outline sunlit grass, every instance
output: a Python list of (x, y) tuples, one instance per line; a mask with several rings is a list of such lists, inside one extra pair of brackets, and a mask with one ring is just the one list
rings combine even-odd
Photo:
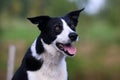
[(40, 32), (37, 27), (37, 26), (32, 24), (26, 19), (18, 20), (20, 19), (12, 19), (14, 20), (10, 22), (12, 23), (7, 24), (9, 23), (5, 24), (3, 24), (2, 27), (2, 39), (3, 41), (7, 41), (12, 40), (13, 41), (20, 40), (24, 40), (30, 42), (32, 41), (30, 40), (33, 40), (38, 36)]

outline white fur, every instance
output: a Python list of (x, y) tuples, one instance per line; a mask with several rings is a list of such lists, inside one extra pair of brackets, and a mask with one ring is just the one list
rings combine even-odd
[[(36, 71), (32, 72), (34, 71), (27, 71), (29, 80), (67, 80), (67, 74), (66, 67), (66, 63), (64, 59), (59, 62), (56, 64), (55, 65), (54, 61), (57, 59), (53, 57), (54, 58), (50, 58), (50, 56), (48, 55), (41, 55), (45, 58), (46, 58), (41, 68), (39, 69), (41, 70)], [(45, 54), (47, 54), (46, 52)], [(52, 60), (53, 62), (51, 62)]]
[(31, 47), (32, 56), (36, 58), (38, 60), (40, 60), (41, 56), (42, 55), (38, 55), (35, 48), (36, 46), (36, 42), (37, 38), (33, 43)]
[(46, 60), (40, 70), (32, 72), (33, 71), (27, 71), (29, 80), (67, 80), (67, 73), (66, 68), (66, 64), (64, 60), (62, 61), (60, 62), (62, 63), (56, 64), (50, 63), (49, 60)]
[[(40, 70), (34, 71), (27, 71), (29, 80), (57, 80), (55, 79), (60, 80), (67, 80), (67, 71), (66, 67), (65, 56), (61, 53), (56, 50), (51, 43), (51, 45), (48, 45), (43, 42), (43, 40), (41, 40), (45, 49), (45, 53), (41, 54), (41, 57), (43, 60), (44, 61), (42, 67), (41, 66)], [(32, 46), (35, 45), (35, 42), (34, 42)], [(30, 48), (33, 49), (33, 48), (34, 47)], [(32, 54), (35, 55), (35, 54), (36, 53)]]

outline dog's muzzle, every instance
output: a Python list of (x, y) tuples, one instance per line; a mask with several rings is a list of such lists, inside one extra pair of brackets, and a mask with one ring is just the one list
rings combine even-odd
[(76, 53), (76, 49), (72, 44), (72, 42), (77, 41), (77, 37), (78, 37), (77, 33), (73, 32), (71, 32), (70, 34), (69, 32), (69, 36), (68, 34), (70, 41), (66, 42), (68, 43), (57, 42), (56, 44), (57, 48), (65, 53), (70, 56), (74, 56)]

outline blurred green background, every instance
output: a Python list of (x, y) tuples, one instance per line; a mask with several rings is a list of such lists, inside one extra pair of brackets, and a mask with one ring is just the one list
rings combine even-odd
[(77, 27), (77, 31), (80, 37), (79, 42), (74, 44), (77, 46), (77, 54), (76, 56), (71, 58), (67, 58), (69, 76), (70, 80), (120, 80), (120, 8), (120, 0), (0, 0), (0, 80), (5, 80), (6, 78), (7, 66), (8, 53), (8, 49), (10, 45), (15, 45), (17, 50), (16, 49), (15, 70), (16, 70), (20, 64), (21, 61), (27, 49), (32, 43), (37, 36), (38, 36), (40, 32), (37, 28), (36, 25), (31, 24), (26, 18), (28, 17), (32, 17), (40, 15), (49, 15), (54, 17), (57, 16), (61, 16), (65, 14), (70, 11), (80, 9), (84, 7), (85, 7), (85, 11), (81, 13), (79, 20), (79, 23)]

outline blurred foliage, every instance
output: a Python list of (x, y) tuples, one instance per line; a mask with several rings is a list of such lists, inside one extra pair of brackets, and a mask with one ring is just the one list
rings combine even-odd
[(119, 27), (120, 23), (119, 24), (120, 18), (119, 11), (120, 13), (119, 6), (120, 0), (116, 0), (112, 1), (114, 0), (108, 0), (110, 1), (106, 0), (108, 1), (105, 3), (107, 3), (105, 8), (98, 16), (99, 18), (104, 19), (109, 22), (109, 24), (115, 27)]
[[(68, 63), (68, 69), (70, 80), (119, 80), (120, 78), (120, 30), (120, 17), (119, 12), (120, 14), (119, 6), (120, 0), (106, 0), (106, 4), (104, 8), (105, 9), (102, 9), (100, 13), (91, 16), (84, 12), (80, 15), (79, 23), (77, 29), (77, 31), (80, 36), (80, 41), (74, 45), (78, 46), (77, 47), (77, 54), (73, 59), (69, 58), (67, 59)], [(85, 2), (86, 4), (88, 0), (0, 0), (0, 52), (0, 79), (3, 80), (5, 79), (6, 71), (8, 47), (11, 43), (15, 45), (17, 49), (16, 56), (15, 69), (17, 69), (23, 57), (25, 52), (27, 49), (38, 35), (39, 35), (40, 31), (37, 29), (36, 25), (32, 25), (26, 18), (28, 17), (32, 17), (41, 15), (60, 16), (64, 15), (65, 14), (70, 11), (82, 8), (83, 8)]]

